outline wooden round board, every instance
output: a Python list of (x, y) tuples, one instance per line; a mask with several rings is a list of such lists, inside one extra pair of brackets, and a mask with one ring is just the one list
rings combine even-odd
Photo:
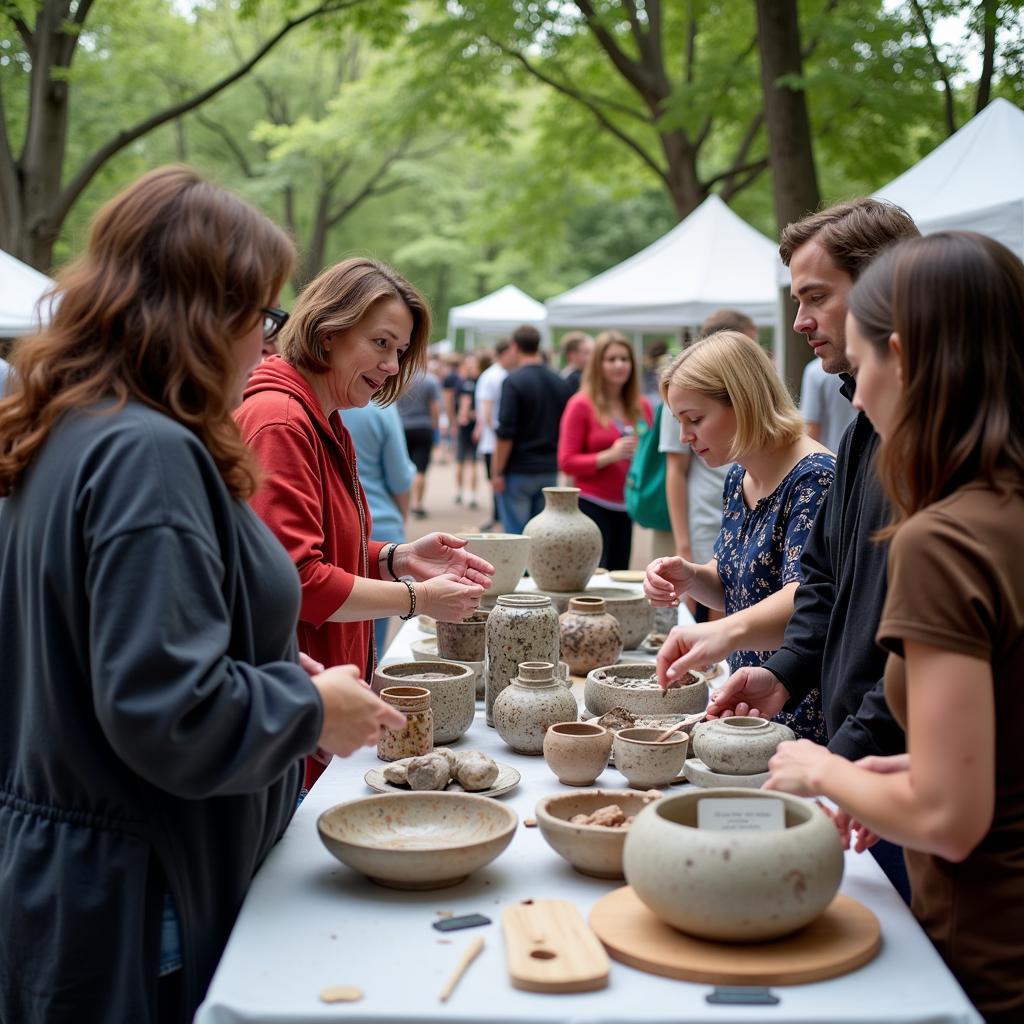
[(734, 944), (708, 941), (689, 936), (664, 923), (626, 886), (609, 893), (594, 905), (588, 922), (614, 959), (647, 972), (683, 980), (718, 985), (755, 985), (768, 986), (809, 983), (848, 973), (872, 960), (881, 946), (880, 927), (875, 914), (858, 902), (839, 893), (820, 918), (796, 933), (774, 941), (752, 944)]

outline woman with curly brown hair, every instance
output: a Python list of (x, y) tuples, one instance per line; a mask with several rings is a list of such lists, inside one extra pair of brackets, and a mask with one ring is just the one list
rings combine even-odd
[(253, 873), (282, 833), (297, 803), (303, 758), (319, 746), (344, 755), (376, 739), (381, 726), (400, 727), (403, 718), (370, 693), (353, 665), (327, 669), (299, 657), (295, 641), (300, 587), (288, 555), (247, 505), (259, 474), (231, 416), (278, 315), (271, 307), (294, 261), (287, 236), (253, 208), (182, 167), (153, 171), (107, 204), (93, 222), (87, 250), (59, 279), (51, 323), (42, 333), (15, 346), (13, 387), (0, 408), (0, 626), (4, 678), (0, 730), (0, 1021), (186, 1021), (202, 998)]

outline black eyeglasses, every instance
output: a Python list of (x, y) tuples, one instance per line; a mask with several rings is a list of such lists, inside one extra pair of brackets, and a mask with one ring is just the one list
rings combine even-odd
[(265, 307), (260, 309), (263, 315), (262, 331), (264, 341), (274, 340), (289, 318), (289, 313), (281, 309), (268, 307)]

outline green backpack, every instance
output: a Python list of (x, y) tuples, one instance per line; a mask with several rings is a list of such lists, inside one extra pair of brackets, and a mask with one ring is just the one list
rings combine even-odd
[(668, 532), (672, 529), (666, 494), (666, 454), (659, 451), (660, 427), (663, 404), (659, 404), (654, 414), (652, 426), (641, 435), (625, 483), (625, 500), (628, 513), (633, 521), (643, 527)]

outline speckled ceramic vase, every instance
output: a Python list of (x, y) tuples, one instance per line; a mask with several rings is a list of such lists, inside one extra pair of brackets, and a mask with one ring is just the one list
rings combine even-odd
[(598, 564), (602, 547), (601, 533), (596, 524), (578, 508), (580, 489), (570, 487), (545, 487), (543, 491), (545, 498), (545, 509), (528, 522), (522, 532), (531, 539), (526, 565), (530, 575), (536, 582), (538, 589), (563, 592), (584, 590)]
[(569, 601), (568, 610), (559, 617), (562, 660), (568, 664), (572, 675), (583, 676), (596, 667), (610, 665), (617, 662), (623, 650), (622, 633), (618, 620), (608, 612), (605, 600), (599, 597), (574, 597)]
[(381, 689), (379, 696), (383, 701), (403, 712), (406, 718), (405, 727), (401, 730), (382, 729), (376, 752), (381, 760), (392, 761), (404, 758), (424, 755), (433, 749), (433, 717), (431, 707), (431, 692), (422, 686), (394, 686)]
[(551, 725), (574, 721), (578, 718), (578, 708), (575, 697), (557, 678), (554, 662), (523, 662), (518, 667), (518, 674), (496, 699), (493, 708), (494, 725), (502, 739), (518, 754), (542, 755), (545, 734)]
[(495, 700), (517, 674), (520, 663), (530, 661), (558, 663), (560, 642), (558, 617), (548, 597), (530, 594), (509, 594), (499, 596), (488, 618), (486, 629), (485, 668), (485, 712), (487, 725), (493, 726), (493, 708)]

